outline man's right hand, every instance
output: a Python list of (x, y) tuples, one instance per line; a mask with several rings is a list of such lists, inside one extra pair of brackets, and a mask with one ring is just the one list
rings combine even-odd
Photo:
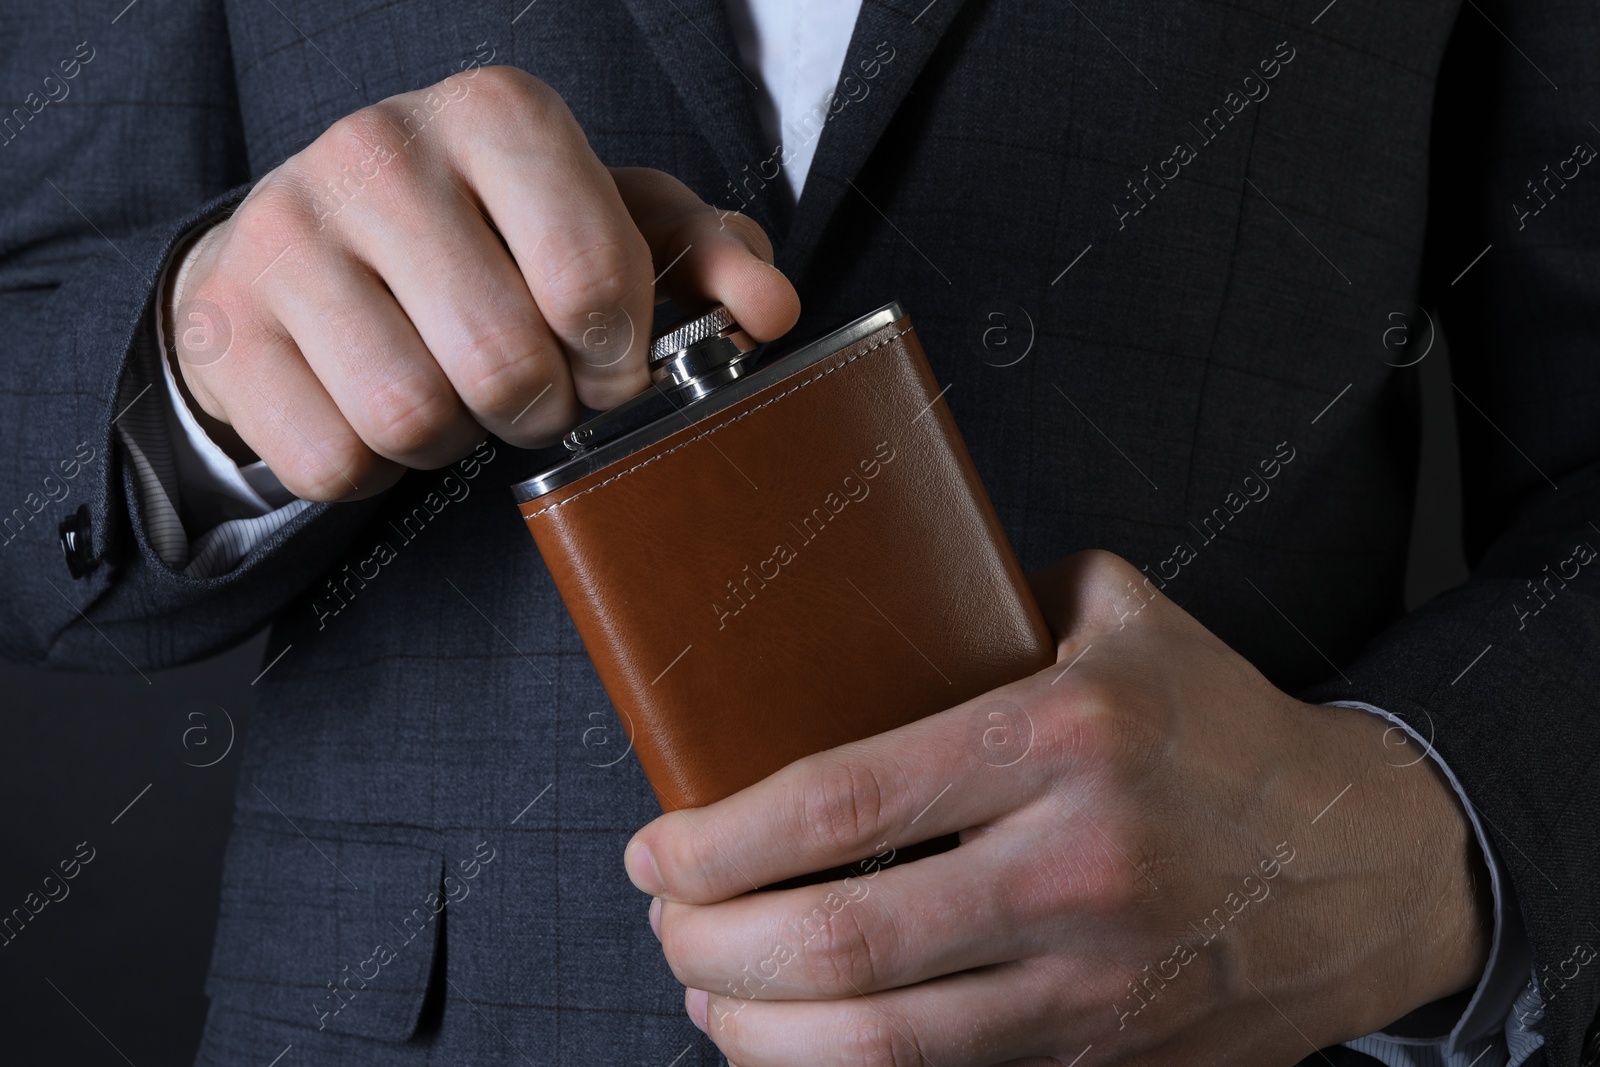
[(725, 303), (752, 337), (769, 341), (791, 328), (800, 313), (797, 292), (773, 266), (771, 245), (758, 225), (742, 215), (718, 212), (665, 172), (603, 167), (563, 100), (545, 84), (513, 67), (486, 67), (453, 76), (427, 90), (396, 96), (349, 115), (260, 180), (232, 217), (206, 231), (183, 256), (164, 309), (184, 389), (215, 439), (239, 461), (259, 456), (295, 496), (324, 501), (364, 498), (391, 486), (407, 468), (439, 468), (470, 452), (488, 432), (523, 448), (550, 444), (576, 420), (580, 406), (611, 407), (647, 387), (646, 361), (658, 270), (663, 292), (690, 306)]

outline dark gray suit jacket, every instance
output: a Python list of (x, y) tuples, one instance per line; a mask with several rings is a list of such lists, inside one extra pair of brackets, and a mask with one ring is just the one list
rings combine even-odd
[[(1064, 5), (978, 0), (867, 0), (845, 65), (859, 80), (824, 131), (799, 206), (786, 203), (718, 0), (417, 4), (144, 0), (130, 8), (7, 4), (0, 146), (1, 520), (0, 648), (8, 658), (68, 668), (148, 670), (216, 652), (271, 622), (273, 655), (247, 749), (211, 979), (204, 1063), (266, 1062), (292, 1042), (297, 1063), (656, 1062), (718, 1062), (692, 1028), (619, 861), (622, 844), (656, 810), (590, 666), (503, 487), (548, 459), (496, 443), (465, 498), (426, 508), (446, 472), (415, 472), (378, 501), (310, 508), (221, 579), (189, 580), (155, 557), (111, 420), (149, 384), (152, 285), (180, 233), (227, 210), (251, 181), (359, 106), (442, 79), (486, 47), (560, 91), (608, 164), (657, 166), (765, 224), (806, 304), (802, 334), (898, 297), (908, 307), (1020, 558), (1031, 568), (1090, 545), (1112, 549), (1163, 578), (1167, 592), (1285, 688), (1312, 699), (1360, 698), (1396, 712), (1436, 743), (1496, 837), (1545, 974), (1549, 1063), (1576, 1064), (1600, 994), (1600, 968), (1561, 966), (1600, 923), (1595, 707), (1600, 693), (1600, 566), (1574, 566), (1574, 545), (1600, 545), (1599, 178), (1574, 160), (1577, 143), (1600, 144), (1600, 10), (1577, 0), (1413, 4), (1264, 0)], [(1421, 302), (1452, 331), (1473, 579), (1403, 619), (1400, 599), (1415, 459), (1414, 371), (1394, 368), (1424, 346)], [(64, 503), (50, 498), (80, 443), (98, 451)], [(382, 539), (398, 552), (373, 580), (343, 584)], [(70, 575), (57, 530), (77, 523), (83, 577)], [(1245, 479), (1288, 451), (1265, 497)], [(318, 620), (330, 579), (346, 590), (346, 608)], [(1398, 347), (1395, 312), (1417, 319), (1413, 347)], [(410, 537), (398, 525), (420, 506), (428, 517)]]

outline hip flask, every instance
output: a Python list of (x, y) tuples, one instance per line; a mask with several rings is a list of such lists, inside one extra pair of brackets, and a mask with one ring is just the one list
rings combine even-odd
[(812, 341), (788, 347), (756, 345), (720, 306), (685, 322), (651, 342), (651, 388), (566, 434), (567, 458), (513, 487), (514, 497), (663, 809), (707, 805), (807, 755), (886, 731), (980, 695), (1053, 663), (1055, 646), (902, 307), (892, 302)]

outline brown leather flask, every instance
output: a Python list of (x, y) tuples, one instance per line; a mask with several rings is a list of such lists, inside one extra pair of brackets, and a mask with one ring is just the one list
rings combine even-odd
[(803, 756), (898, 727), (1041, 669), (1053, 661), (1053, 643), (904, 312), (893, 303), (812, 342), (776, 355), (752, 345), (720, 307), (657, 339), (652, 346), (654, 387), (566, 435), (571, 458), (514, 487), (519, 506), (663, 809), (701, 806), (731, 794)]

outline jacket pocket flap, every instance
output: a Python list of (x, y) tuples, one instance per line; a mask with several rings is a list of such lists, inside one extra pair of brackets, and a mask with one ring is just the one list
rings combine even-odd
[(424, 844), (338, 839), (315, 829), (310, 836), (286, 824), (281, 831), (237, 824), (227, 850), (217, 930), (206, 991), (209, 996), (263, 1016), (310, 1027), (393, 1042), (405, 1041), (415, 1032), (427, 992), (445, 903), (441, 889), (443, 852)]

